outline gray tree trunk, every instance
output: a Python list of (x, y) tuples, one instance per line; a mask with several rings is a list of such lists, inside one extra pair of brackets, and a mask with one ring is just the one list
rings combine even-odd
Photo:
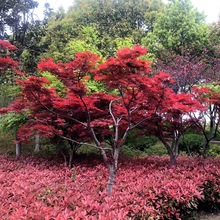
[(35, 148), (34, 152), (39, 152), (40, 150), (40, 136), (38, 132), (36, 135), (35, 133)]
[(21, 148), (21, 143), (17, 137), (16, 138), (16, 157), (20, 157), (21, 155), (21, 150), (22, 146)]

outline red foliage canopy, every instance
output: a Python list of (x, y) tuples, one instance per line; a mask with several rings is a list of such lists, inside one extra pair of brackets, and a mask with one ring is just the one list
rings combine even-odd
[[(191, 96), (184, 93), (176, 94), (170, 87), (174, 80), (167, 74), (162, 72), (152, 77), (150, 75), (150, 62), (139, 58), (148, 51), (139, 45), (133, 48), (126, 48), (119, 50), (116, 57), (112, 57), (100, 64), (101, 60), (97, 55), (88, 52), (78, 53), (73, 61), (68, 63), (56, 63), (51, 59), (43, 60), (38, 64), (38, 68), (42, 71), (48, 71), (58, 78), (62, 82), (66, 88), (64, 97), (60, 97), (53, 88), (49, 88), (45, 85), (49, 83), (45, 78), (31, 76), (24, 80), (17, 80), (22, 90), (20, 99), (24, 104), (22, 108), (29, 111), (31, 120), (27, 124), (33, 128), (28, 133), (26, 124), (20, 128), (20, 138), (31, 134), (33, 129), (40, 130), (49, 136), (54, 132), (57, 135), (62, 135), (75, 140), (86, 139), (92, 135), (101, 142), (107, 138), (111, 137), (114, 142), (113, 146), (123, 145), (128, 131), (142, 123), (155, 129), (155, 120), (160, 124), (157, 129), (161, 126), (160, 132), (163, 132), (164, 125), (168, 123), (171, 124), (170, 128), (176, 129), (176, 125), (180, 126), (180, 121), (187, 112), (194, 111), (200, 107), (199, 103)], [(100, 92), (88, 94), (85, 82), (90, 77), (102, 82), (109, 91), (114, 91), (115, 96), (110, 92)], [(48, 129), (43, 129), (42, 126), (48, 126)]]
[(7, 51), (9, 51), (16, 50), (17, 48), (9, 42), (4, 40), (0, 40), (0, 56), (1, 54), (0, 61), (0, 73), (1, 73), (9, 69), (10, 69), (14, 72), (19, 75), (23, 75), (23, 74), (19, 69), (19, 63), (7, 55)]

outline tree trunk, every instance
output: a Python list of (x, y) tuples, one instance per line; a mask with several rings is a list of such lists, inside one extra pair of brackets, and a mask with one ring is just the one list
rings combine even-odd
[(206, 158), (208, 154), (209, 146), (210, 141), (209, 140), (205, 140), (205, 142), (202, 154), (203, 158)]
[(35, 133), (35, 148), (34, 152), (39, 152), (40, 150), (40, 136), (38, 132), (36, 135)]
[(177, 159), (175, 155), (173, 154), (174, 153), (170, 154), (170, 159), (171, 165), (172, 165), (176, 166), (177, 164), (176, 159)]
[(73, 166), (73, 159), (75, 155), (76, 157), (76, 150), (71, 148), (69, 151), (69, 167), (72, 168)]
[(21, 156), (21, 143), (17, 137), (16, 138), (16, 156), (17, 158)]
[(121, 148), (119, 146), (115, 146), (114, 149), (113, 160), (113, 164), (109, 166), (109, 176), (107, 189), (109, 197), (112, 193), (115, 177), (118, 169), (119, 149)]
[(172, 149), (170, 145), (166, 142), (167, 141), (162, 138), (159, 138), (167, 150), (168, 153), (170, 157), (170, 161), (171, 165), (176, 165), (177, 163), (176, 161), (177, 157), (176, 150), (177, 152), (176, 146), (174, 150)]
[(112, 194), (113, 187), (116, 174), (117, 171), (115, 169), (113, 165), (110, 167), (109, 174), (108, 184), (107, 187), (108, 195), (111, 196)]
[(69, 162), (65, 153), (62, 149), (60, 151), (64, 159), (65, 165), (67, 168), (69, 164)]

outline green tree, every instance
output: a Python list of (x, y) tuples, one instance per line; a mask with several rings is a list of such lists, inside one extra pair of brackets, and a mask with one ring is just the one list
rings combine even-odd
[(153, 31), (147, 34), (147, 36), (142, 40), (142, 44), (146, 46), (149, 50), (158, 56), (163, 51), (169, 51), (175, 54), (182, 54), (183, 48), (185, 52), (190, 52), (194, 54), (200, 53), (203, 49), (207, 47), (209, 42), (208, 35), (208, 27), (205, 21), (205, 16), (201, 13), (195, 8), (193, 6), (190, 0), (170, 0), (165, 9), (163, 13), (158, 14), (158, 16), (155, 22)]
[[(163, 9), (163, 4), (162, 0), (139, 0), (135, 1), (131, 0), (126, 1), (122, 0), (116, 1), (112, 0), (108, 1), (100, 0), (99, 1), (93, 0), (76, 0), (67, 13), (66, 13), (61, 9), (52, 16), (49, 20), (47, 32), (43, 42), (48, 44), (48, 53), (59, 53), (55, 55), (59, 57), (65, 47), (69, 44), (74, 45), (75, 39), (85, 41), (85, 43), (90, 45), (90, 49), (95, 53), (93, 46), (105, 57), (108, 57), (114, 55), (118, 48), (119, 41), (125, 41), (126, 43), (121, 43), (127, 46), (127, 39), (129, 38), (133, 45), (141, 42), (141, 38), (146, 35), (147, 32), (153, 29), (153, 24), (158, 12)], [(117, 37), (118, 41), (114, 41)], [(77, 43), (83, 44), (81, 41)]]
[(14, 41), (18, 41), (22, 43), (25, 37), (26, 30), (28, 29), (28, 25), (31, 20), (33, 20), (33, 9), (35, 9), (38, 5), (37, 1), (31, 0), (2, 0), (0, 3), (0, 18), (1, 22), (0, 29), (0, 37), (3, 38), (5, 37), (5, 33), (8, 26), (12, 32)]
[(212, 56), (217, 57), (219, 58), (220, 56), (220, 16), (218, 22), (216, 22), (210, 25), (210, 31), (209, 35), (210, 43), (210, 49), (213, 53), (212, 52)]
[(34, 10), (38, 5), (37, 1), (31, 0), (4, 0), (0, 2), (0, 39), (8, 39), (19, 49), (15, 52), (16, 56), (16, 60), (20, 60), (22, 63), (22, 70), (32, 75), (36, 70), (36, 65), (39, 60), (38, 59), (39, 55), (46, 50), (44, 45), (40, 44), (42, 38), (45, 34), (47, 22), (53, 11), (47, 3), (45, 6), (44, 17), (43, 21), (40, 21), (34, 12)]

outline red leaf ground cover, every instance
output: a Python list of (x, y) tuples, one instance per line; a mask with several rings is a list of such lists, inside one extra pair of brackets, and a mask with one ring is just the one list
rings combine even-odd
[(220, 159), (192, 159), (184, 157), (179, 158), (178, 163), (179, 165), (175, 167), (169, 166), (169, 159), (165, 157), (150, 157), (122, 162), (118, 174), (115, 181), (114, 191), (112, 196), (107, 196), (106, 187), (106, 183), (108, 176), (108, 172), (106, 168), (96, 161), (80, 164), (76, 164), (72, 170), (56, 162), (46, 161), (42, 159), (31, 157), (18, 160), (12, 157), (0, 156), (0, 219), (15, 220), (19, 219), (50, 220), (67, 220), (72, 219), (76, 220), (85, 219), (98, 220), (129, 219), (181, 219), (183, 214), (197, 209), (198, 204), (203, 201), (208, 200), (220, 205)]

